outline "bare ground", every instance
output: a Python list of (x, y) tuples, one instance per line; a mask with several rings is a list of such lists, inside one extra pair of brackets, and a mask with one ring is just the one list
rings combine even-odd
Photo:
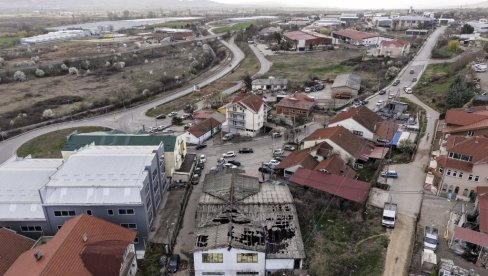
[(407, 275), (408, 271), (407, 265), (410, 261), (413, 245), (413, 234), (415, 230), (415, 220), (411, 217), (402, 214), (398, 214), (394, 230), (388, 230), (391, 231), (390, 240), (386, 255), (385, 266), (383, 275), (388, 276)]

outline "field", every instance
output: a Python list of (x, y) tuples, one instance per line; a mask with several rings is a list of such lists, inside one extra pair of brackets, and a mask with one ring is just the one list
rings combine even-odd
[(257, 58), (247, 44), (242, 42), (237, 44), (245, 54), (246, 56), (237, 69), (233, 72), (225, 77), (203, 88), (199, 91), (165, 104), (159, 106), (154, 109), (149, 110), (145, 115), (153, 117), (163, 114), (166, 114), (172, 111), (181, 109), (188, 103), (194, 103), (200, 101), (205, 96), (209, 99), (219, 96), (222, 91), (234, 85), (239, 81), (243, 79), (247, 74), (252, 75), (258, 71), (260, 66)]
[(219, 33), (232, 32), (241, 30), (245, 29), (254, 24), (256, 23), (254, 22), (243, 22), (239, 23), (236, 23), (231, 25), (219, 27), (214, 28), (213, 31), (215, 33)]
[(104, 131), (111, 130), (101, 127), (78, 127), (76, 128), (72, 128), (60, 130), (45, 134), (37, 137), (27, 142), (20, 147), (17, 151), (17, 155), (23, 157), (30, 155), (34, 158), (61, 158), (61, 150), (66, 141), (66, 137), (72, 132), (77, 131), (80, 133), (85, 133), (99, 131)]
[(307, 256), (305, 267), (310, 275), (319, 275), (323, 276), (334, 275), (360, 275), (369, 276), (382, 275), (388, 239), (386, 232), (381, 225), (381, 210), (370, 206), (364, 210), (360, 207), (351, 205), (347, 202), (339, 203), (337, 197), (330, 203), (331, 198), (326, 195), (298, 189), (292, 189), (299, 217), (301, 230)]

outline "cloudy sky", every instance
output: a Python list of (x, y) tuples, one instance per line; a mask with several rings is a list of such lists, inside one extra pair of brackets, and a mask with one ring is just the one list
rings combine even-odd
[(407, 8), (411, 6), (419, 8), (431, 8), (438, 7), (436, 8), (449, 7), (458, 7), (462, 5), (477, 3), (484, 1), (482, 0), (408, 0), (342, 0), (338, 1), (328, 0), (299, 0), (301, 1), (293, 0), (214, 0), (215, 2), (240, 4), (253, 3), (271, 3), (275, 2), (283, 6), (302, 7), (332, 7), (354, 9), (378, 9), (383, 8), (387, 9), (394, 8)]

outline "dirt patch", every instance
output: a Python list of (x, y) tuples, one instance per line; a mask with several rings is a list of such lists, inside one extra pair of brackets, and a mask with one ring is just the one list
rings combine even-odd
[(407, 275), (409, 265), (413, 246), (415, 227), (415, 219), (404, 215), (398, 214), (394, 229), (390, 231), (390, 241), (387, 249), (385, 262), (385, 266), (383, 275), (388, 276)]

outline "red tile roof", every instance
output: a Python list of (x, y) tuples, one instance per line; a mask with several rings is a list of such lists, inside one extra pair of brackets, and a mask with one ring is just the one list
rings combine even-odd
[(382, 40), (380, 44), (381, 44), (381, 46), (389, 47), (391, 46), (400, 47), (404, 47), (404, 46), (409, 44), (409, 42), (404, 40), (399, 39), (396, 39), (392, 40)]
[(238, 101), (238, 103), (242, 105), (246, 108), (250, 109), (256, 113), (258, 113), (262, 106), (263, 106), (264, 102), (261, 97), (258, 96), (254, 94), (249, 94), (251, 95), (246, 96)]
[(483, 247), (488, 247), (488, 234), (482, 232), (478, 232), (467, 228), (463, 228), (456, 225), (454, 233), (455, 238), (475, 244), (479, 245)]
[(352, 119), (367, 129), (374, 133), (375, 131), (375, 125), (383, 121), (381, 117), (374, 112), (368, 108), (364, 106), (359, 107), (350, 109), (344, 112), (339, 113), (335, 117), (331, 119), (329, 123), (332, 124), (340, 122), (348, 119)]
[(333, 34), (338, 35), (349, 38), (356, 41), (369, 38), (375, 37), (378, 35), (377, 34), (362, 32), (350, 29), (343, 29), (345, 30), (340, 30), (333, 33)]
[(473, 167), (473, 165), (469, 162), (453, 159), (446, 156), (441, 156), (436, 159), (438, 164), (444, 168), (450, 168), (460, 170), (464, 172), (471, 172)]
[(488, 118), (480, 121), (475, 122), (467, 125), (456, 127), (449, 127), (443, 128), (442, 132), (445, 133), (449, 133), (454, 134), (460, 132), (465, 132), (470, 130), (487, 129), (488, 129)]
[(290, 97), (286, 97), (276, 104), (275, 107), (290, 108), (298, 109), (302, 110), (309, 111), (312, 109), (315, 104), (315, 103), (312, 98), (302, 96), (298, 93), (296, 94), (295, 94)]
[(29, 238), (22, 236), (18, 234), (14, 231), (4, 228), (0, 228), (0, 275), (4, 275), (9, 268), (16, 260), (20, 255), (31, 248), (35, 242), (35, 241)]
[(338, 175), (326, 173), (300, 168), (290, 177), (289, 181), (295, 184), (311, 188), (337, 196), (349, 200), (360, 203), (366, 203), (370, 189), (370, 185), (369, 183)]
[(217, 111), (211, 110), (201, 110), (194, 112), (192, 116), (195, 119), (205, 119), (210, 118), (212, 114), (216, 112)]
[[(124, 254), (128, 245), (132, 242), (128, 241), (117, 241), (112, 240), (108, 241), (88, 242), (80, 254), (80, 256), (87, 270), (93, 275), (119, 275)], [(132, 255), (133, 259), (136, 255)]]
[(303, 168), (312, 169), (319, 163), (312, 156), (310, 153), (310, 149), (306, 149), (302, 150), (293, 152), (284, 158), (284, 160), (279, 163), (276, 167), (276, 169), (286, 169), (297, 165), (301, 165)]
[(322, 160), (317, 166), (315, 166), (314, 170), (319, 171), (326, 170), (326, 172), (333, 174), (342, 175), (346, 177), (354, 178), (356, 176), (356, 172), (349, 166), (344, 162), (340, 156), (340, 155), (336, 154), (327, 159)]
[(464, 126), (472, 124), (488, 118), (488, 106), (480, 106), (476, 107), (472, 107), (468, 109), (463, 108), (449, 109), (446, 113), (445, 120), (446, 124), (450, 125), (459, 126)]
[(467, 137), (461, 136), (451, 135), (448, 139), (446, 146), (446, 150), (449, 152), (459, 153), (467, 155), (472, 156), (471, 163), (475, 164), (479, 164), (488, 163), (488, 138), (480, 136)]
[(395, 134), (399, 128), (399, 125), (391, 121), (385, 120), (381, 122), (380, 122), (375, 125), (375, 135), (383, 139), (385, 139), (391, 142)]
[(282, 35), (285, 37), (289, 39), (290, 40), (312, 40), (317, 38), (317, 37), (307, 33), (300, 31), (292, 31), (290, 32), (286, 32)]
[[(5, 275), (7, 276), (28, 275), (75, 275), (79, 276), (88, 275), (92, 275), (85, 265), (80, 254), (89, 243), (94, 243), (102, 241), (120, 241), (133, 242), (136, 236), (136, 232), (95, 217), (83, 214), (75, 217), (65, 222), (62, 227), (52, 239), (46, 243), (30, 250), (22, 254), (10, 268)], [(34, 257), (34, 253), (38, 251), (42, 255), (41, 259), (37, 261)], [(87, 242), (83, 241), (86, 234)], [(119, 262), (119, 270), (121, 264)]]
[(188, 129), (188, 132), (198, 138), (205, 134), (206, 133), (220, 125), (221, 125), (221, 123), (212, 117), (207, 119), (203, 121), (194, 125)]
[(479, 225), (480, 231), (488, 234), (488, 187), (484, 186), (479, 186), (476, 191), (478, 199), (479, 205)]

